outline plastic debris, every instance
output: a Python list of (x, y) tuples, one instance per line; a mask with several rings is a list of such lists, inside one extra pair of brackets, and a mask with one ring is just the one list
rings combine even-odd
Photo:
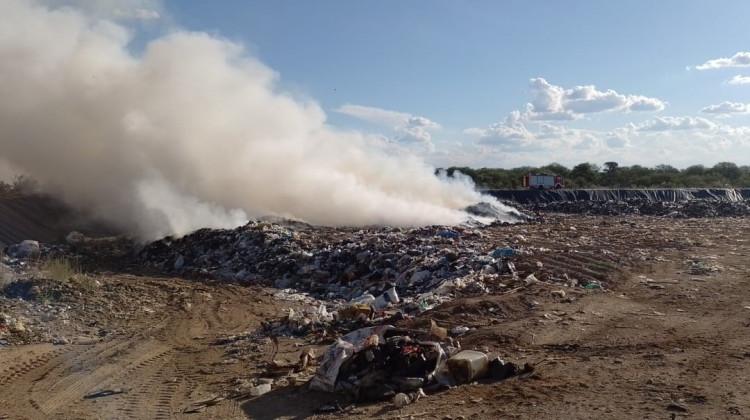
[(495, 249), (492, 254), (492, 257), (496, 259), (502, 257), (509, 257), (515, 255), (515, 250), (508, 248), (504, 248), (500, 249)]
[(469, 331), (470, 331), (470, 328), (466, 326), (457, 326), (451, 329), (451, 333), (455, 336), (459, 336), (465, 334)]

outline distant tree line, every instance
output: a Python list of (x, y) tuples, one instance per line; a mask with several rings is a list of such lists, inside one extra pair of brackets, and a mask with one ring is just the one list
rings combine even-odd
[(553, 163), (540, 167), (525, 166), (511, 169), (487, 168), (476, 169), (465, 167), (451, 167), (446, 170), (449, 177), (458, 171), (470, 177), (480, 189), (523, 189), (522, 180), (523, 176), (530, 173), (543, 173), (559, 175), (564, 178), (566, 188), (750, 188), (750, 166), (739, 166), (730, 162), (721, 162), (711, 167), (700, 165), (693, 165), (681, 170), (669, 165), (663, 164), (650, 168), (638, 165), (621, 166), (616, 162), (610, 161), (601, 166), (591, 163), (581, 163), (570, 169), (558, 163)]

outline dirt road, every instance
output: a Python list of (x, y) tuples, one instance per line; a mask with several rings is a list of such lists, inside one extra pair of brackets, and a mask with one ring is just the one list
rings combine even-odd
[[(167, 419), (177, 417), (190, 403), (209, 396), (215, 383), (240, 374), (239, 366), (216, 366), (222, 356), (220, 350), (210, 344), (218, 335), (245, 330), (257, 325), (267, 306), (254, 304), (256, 290), (231, 286), (214, 287), (197, 285), (175, 279), (155, 279), (157, 283), (192, 290), (191, 307), (187, 310), (182, 306), (157, 312), (148, 320), (115, 338), (92, 344), (56, 346), (49, 344), (19, 346), (0, 353), (0, 407), (7, 418), (138, 418)], [(245, 418), (236, 401), (227, 401), (223, 404), (208, 408), (204, 414), (212, 418)], [(90, 394), (107, 390), (124, 393), (98, 398), (84, 398)]]
[[(195, 415), (183, 412), (193, 403), (224, 392), (271, 357), (293, 359), (299, 347), (310, 345), (304, 338), (286, 340), (256, 361), (242, 361), (227, 356), (225, 347), (212, 344), (221, 336), (255, 330), (263, 320), (278, 317), (289, 303), (273, 301), (273, 290), (199, 283), (180, 279), (109, 275), (100, 279), (122, 287), (122, 296), (136, 300), (145, 295), (162, 296), (163, 302), (128, 323), (115, 316), (115, 308), (97, 318), (100, 327), (117, 328), (117, 333), (87, 344), (40, 344), (0, 346), (0, 418), (40, 419), (45, 418), (229, 418), (412, 418), (416, 419), (503, 418), (750, 418), (750, 310), (749, 219), (674, 220), (655, 218), (594, 218), (565, 216), (556, 223), (496, 228), (484, 238), (488, 243), (522, 233), (525, 242), (551, 251), (527, 258), (526, 264), (551, 272), (607, 279), (605, 291), (563, 287), (564, 299), (558, 292), (560, 285), (537, 283), (511, 294), (458, 299), (421, 314), (447, 327), (466, 325), (473, 329), (460, 339), (464, 348), (480, 348), (515, 362), (536, 364), (535, 373), (495, 383), (479, 383), (435, 394), (397, 411), (389, 401), (360, 405), (345, 414), (315, 414), (316, 409), (335, 397), (307, 392), (305, 385), (289, 385), (257, 398), (225, 399)], [(116, 393), (84, 398), (102, 390)], [(137, 283), (139, 288), (124, 288), (127, 282)]]

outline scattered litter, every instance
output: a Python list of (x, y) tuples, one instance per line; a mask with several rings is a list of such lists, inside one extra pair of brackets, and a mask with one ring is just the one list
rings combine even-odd
[(723, 271), (723, 267), (714, 264), (710, 264), (703, 262), (696, 258), (692, 258), (687, 260), (682, 263), (687, 269), (689, 274), (696, 275), (702, 275), (707, 276), (713, 273)]
[(508, 257), (513, 256), (516, 252), (512, 249), (508, 248), (505, 248), (501, 249), (497, 249), (493, 251), (492, 256), (492, 257), (496, 259), (502, 257)]
[(111, 389), (103, 390), (88, 394), (83, 396), (84, 399), (88, 399), (99, 398), (114, 395), (127, 393), (129, 391), (126, 389), (120, 388)]
[(222, 396), (215, 395), (204, 400), (197, 402), (193, 403), (190, 407), (183, 410), (182, 413), (188, 414), (189, 413), (198, 413), (204, 411), (206, 407), (213, 406), (226, 399)]
[(469, 330), (470, 332), (470, 328), (466, 326), (457, 326), (451, 329), (451, 333), (455, 336), (460, 336), (466, 334)]
[(417, 402), (421, 398), (426, 396), (422, 388), (418, 388), (417, 391), (409, 394), (403, 393), (399, 393), (395, 395), (393, 402), (397, 408), (401, 408), (411, 403)]
[(552, 295), (557, 297), (563, 299), (565, 298), (566, 294), (564, 290), (554, 290), (550, 292)]
[(463, 350), (448, 360), (447, 365), (450, 373), (454, 380), (459, 384), (465, 384), (473, 382), (476, 379), (484, 377), (487, 375), (489, 368), (489, 360), (486, 354), (481, 352), (470, 350)]
[(265, 383), (264, 384), (260, 384), (250, 389), (249, 394), (249, 395), (254, 396), (260, 396), (267, 393), (271, 391), (271, 384)]

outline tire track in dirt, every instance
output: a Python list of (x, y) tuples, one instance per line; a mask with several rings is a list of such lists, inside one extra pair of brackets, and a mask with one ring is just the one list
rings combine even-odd
[[(229, 286), (213, 290), (210, 298), (202, 296), (198, 305), (170, 331), (170, 341), (181, 344), (177, 355), (173, 360), (173, 374), (176, 379), (172, 402), (172, 409), (176, 418), (192, 418), (193, 414), (182, 413), (193, 403), (216, 394), (207, 383), (207, 378), (216, 377), (216, 363), (221, 360), (221, 352), (209, 344), (221, 335), (238, 330), (244, 331), (254, 314), (245, 289)], [(237, 401), (226, 399), (213, 406), (207, 407), (199, 415), (204, 418), (241, 419), (246, 418), (242, 412)], [(200, 296), (194, 295), (197, 301)], [(202, 336), (201, 340), (193, 339)]]
[[(0, 365), (4, 366), (0, 372), (0, 386), (9, 386), (15, 382), (20, 380), (30, 372), (45, 365), (52, 359), (66, 350), (61, 347), (54, 347), (50, 345), (40, 345), (33, 349), (26, 349), (0, 353)], [(35, 352), (39, 350), (38, 354)]]
[[(105, 384), (132, 370), (140, 368), (150, 363), (170, 350), (169, 348), (156, 342), (151, 341), (132, 347), (126, 342), (121, 342), (116, 345), (109, 345), (108, 348), (93, 355), (87, 352), (72, 359), (67, 360), (50, 374), (48, 378), (54, 381), (51, 385), (32, 388), (32, 399), (40, 410), (47, 415), (63, 415), (62, 409), (79, 402), (84, 395), (102, 390)], [(120, 355), (118, 350), (122, 350), (124, 354)], [(47, 380), (45, 385), (50, 384)]]
[[(223, 392), (231, 379), (242, 375), (243, 365), (222, 363), (227, 357), (221, 348), (211, 345), (218, 337), (252, 328), (258, 318), (258, 311), (250, 298), (253, 292), (239, 287), (197, 285), (187, 296), (192, 305), (185, 305), (180, 301), (170, 302), (150, 318), (148, 324), (133, 329), (131, 333), (93, 344), (56, 346), (45, 344), (1, 349), (0, 355), (0, 418), (5, 411), (24, 419), (69, 418), (142, 418), (155, 419), (198, 418), (193, 414), (181, 413), (184, 409), (201, 400)], [(214, 406), (208, 407), (198, 416), (202, 418), (246, 419), (237, 401), (227, 399)], [(127, 392), (86, 399), (86, 395), (102, 391), (120, 389)]]
[(93, 346), (60, 346), (44, 345), (34, 346), (43, 350), (40, 355), (32, 357), (20, 353), (26, 353), (24, 348), (7, 356), (20, 361), (7, 369), (11, 373), (4, 377), (2, 383), (4, 391), (2, 396), (6, 397), (5, 406), (11, 412), (23, 413), (25, 418), (45, 418), (42, 412), (38, 401), (33, 397), (34, 389), (44, 389), (49, 383), (59, 377), (68, 375), (75, 370), (81, 370), (85, 360), (107, 351), (118, 344), (123, 345), (120, 341), (112, 341)]
[(100, 415), (107, 413), (117, 417), (152, 419), (172, 419), (172, 413), (171, 400), (177, 384), (164, 380), (170, 373), (174, 351), (170, 350), (134, 365), (117, 380), (124, 387), (128, 389), (128, 393), (118, 395), (114, 398), (96, 406), (96, 414)]

